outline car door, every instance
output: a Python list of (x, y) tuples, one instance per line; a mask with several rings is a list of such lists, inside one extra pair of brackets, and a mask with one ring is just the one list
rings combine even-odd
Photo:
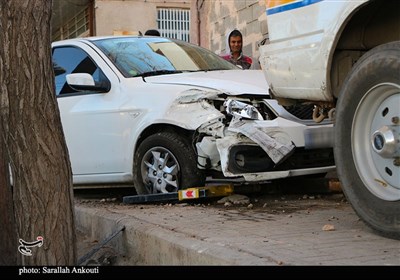
[[(53, 63), (55, 74), (56, 93), (64, 132), (69, 152), (73, 175), (75, 184), (92, 183), (103, 183), (121, 181), (118, 177), (123, 178), (124, 165), (125, 169), (131, 157), (127, 154), (126, 139), (123, 141), (126, 114), (121, 114), (120, 109), (118, 78), (99, 55), (91, 48), (85, 44), (80, 44), (53, 47)], [(70, 87), (66, 82), (66, 75), (72, 73), (89, 73), (96, 83), (109, 84), (110, 91), (102, 92), (92, 90), (78, 91)]]

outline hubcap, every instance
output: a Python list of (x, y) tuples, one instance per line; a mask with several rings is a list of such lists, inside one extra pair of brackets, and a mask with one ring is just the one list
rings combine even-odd
[(150, 193), (160, 193), (177, 192), (179, 187), (178, 175), (180, 169), (179, 164), (177, 160), (173, 154), (167, 149), (163, 147), (154, 147), (145, 153), (143, 158), (141, 168), (141, 172), (143, 181), (148, 188)]
[(383, 126), (373, 134), (372, 139), (372, 146), (375, 152), (381, 156), (385, 158), (394, 158), (400, 156), (400, 141), (396, 137), (398, 138), (399, 132), (399, 126)]

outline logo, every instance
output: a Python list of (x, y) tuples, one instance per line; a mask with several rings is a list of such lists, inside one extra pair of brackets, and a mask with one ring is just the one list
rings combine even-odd
[(18, 251), (22, 254), (28, 256), (32, 256), (32, 250), (29, 248), (36, 247), (41, 247), (43, 244), (43, 237), (41, 236), (39, 236), (35, 239), (38, 241), (31, 242), (27, 242), (21, 239), (19, 239), (20, 246), (18, 247)]

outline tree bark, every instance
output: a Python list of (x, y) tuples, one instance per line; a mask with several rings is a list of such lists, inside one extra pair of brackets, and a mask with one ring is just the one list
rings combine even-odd
[[(9, 174), (7, 166), (8, 165), (5, 154), (4, 146), (3, 137), (0, 137), (0, 222), (1, 226), (0, 237), (0, 265), (14, 265), (17, 263), (18, 257), (16, 248), (15, 244), (11, 243), (10, 241), (15, 239), (16, 233), (16, 226), (14, 217), (14, 213), (12, 195), (12, 191), (11, 187), (9, 183)], [(1, 127), (1, 121), (0, 124), (0, 131), (4, 131)]]
[[(15, 265), (76, 265), (76, 242), (73, 205), (72, 175), (67, 147), (65, 141), (55, 94), (54, 77), (51, 56), (51, 24), (52, 0), (14, 0), (12, 1), (0, 1), (0, 118), (2, 128), (0, 144), (4, 144), (3, 160), (10, 164), (12, 176), (12, 199), (15, 216), (16, 235), (9, 240), (21, 256)], [(43, 245), (30, 247), (31, 256), (19, 252), (20, 241), (33, 242), (42, 237)], [(0, 254), (4, 254), (3, 245), (0, 249)], [(0, 203), (6, 203), (2, 199)], [(3, 211), (4, 205), (0, 208)]]

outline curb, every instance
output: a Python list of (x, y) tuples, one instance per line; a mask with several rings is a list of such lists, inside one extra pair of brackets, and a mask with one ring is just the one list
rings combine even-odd
[[(75, 211), (76, 227), (81, 231), (88, 235), (93, 239), (102, 240), (108, 237), (121, 227), (125, 227), (124, 231), (108, 244), (115, 249), (117, 253), (125, 257), (126, 260), (123, 265), (268, 265), (265, 260), (258, 260), (250, 254), (221, 246), (219, 247), (179, 232), (174, 232), (159, 225), (153, 224), (129, 215), (125, 215), (121, 213), (115, 213), (105, 210), (93, 209), (75, 206)], [(271, 259), (270, 265), (278, 265), (275, 261)]]

